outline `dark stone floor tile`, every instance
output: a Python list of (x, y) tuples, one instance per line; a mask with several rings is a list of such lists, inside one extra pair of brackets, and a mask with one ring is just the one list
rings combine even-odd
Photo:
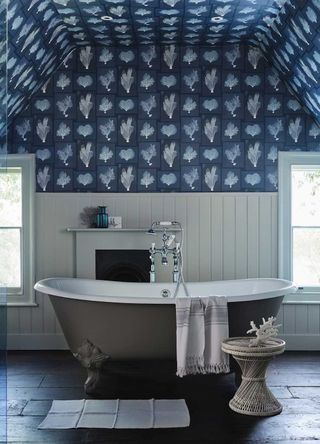
[(68, 373), (67, 375), (59, 374), (60, 375), (54, 374), (50, 374), (45, 376), (42, 381), (40, 386), (43, 387), (58, 387), (62, 388), (67, 387), (83, 387), (86, 379), (85, 371), (81, 377), (79, 373), (73, 375)]
[(293, 397), (298, 398), (307, 399), (305, 398), (311, 399), (315, 399), (320, 400), (320, 387), (291, 387), (290, 385), (289, 389), (293, 396)]
[(267, 377), (267, 383), (270, 387), (273, 386), (297, 386), (301, 387), (302, 386), (309, 387), (311, 386), (316, 387), (316, 386), (320, 387), (320, 372), (315, 374), (310, 373), (306, 374), (295, 373), (289, 372), (284, 372), (278, 373), (280, 372), (268, 372)]
[(268, 368), (268, 374), (275, 372), (280, 373), (288, 374), (292, 371), (297, 371), (298, 369), (299, 374), (309, 374), (307, 373), (316, 374), (320, 374), (320, 362), (307, 362), (299, 361), (298, 363), (294, 361), (288, 362), (290, 361), (273, 361)]
[(8, 388), (8, 394), (7, 392), (8, 399), (17, 399), (39, 400), (68, 399), (81, 399), (85, 398), (83, 388), (39, 388)]
[(27, 402), (27, 403), (22, 411), (22, 415), (25, 416), (42, 416), (47, 415), (48, 412), (52, 404), (52, 400), (32, 400)]
[(36, 375), (32, 374), (34, 375), (23, 375), (23, 378), (19, 375), (8, 375), (7, 380), (7, 387), (14, 387), (35, 388), (39, 387), (44, 377), (44, 375)]
[(320, 399), (300, 399), (292, 398), (290, 399), (281, 399), (281, 403), (283, 407), (283, 411), (282, 414), (301, 414), (303, 411), (303, 414), (312, 414), (320, 412)]
[(277, 399), (283, 399), (292, 398), (293, 396), (289, 389), (286, 387), (270, 387), (270, 389), (274, 395)]
[(0, 416), (10, 415), (11, 416), (15, 416), (20, 415), (23, 409), (27, 403), (29, 401), (25, 400), (9, 400), (7, 401), (0, 401)]

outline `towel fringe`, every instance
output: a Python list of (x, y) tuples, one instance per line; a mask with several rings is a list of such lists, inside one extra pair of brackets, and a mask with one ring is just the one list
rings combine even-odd
[(195, 364), (187, 364), (187, 366), (182, 368), (178, 368), (176, 374), (179, 377), (183, 377), (187, 375), (206, 374), (210, 374), (229, 373), (230, 369), (229, 364), (223, 363), (214, 364), (210, 365), (205, 365), (198, 363), (199, 364), (193, 363)]

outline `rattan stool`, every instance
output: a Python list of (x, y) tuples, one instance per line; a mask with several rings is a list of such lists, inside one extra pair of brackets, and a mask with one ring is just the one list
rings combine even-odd
[(270, 416), (278, 414), (282, 411), (282, 406), (267, 387), (265, 379), (266, 370), (271, 359), (275, 356), (283, 353), (285, 346), (285, 341), (277, 338), (273, 338), (258, 346), (249, 347), (250, 337), (237, 337), (227, 339), (222, 342), (222, 350), (227, 353), (232, 355), (239, 365), (242, 372), (242, 381), (240, 386), (234, 396), (229, 403), (230, 408), (236, 412), (247, 415), (256, 416)]

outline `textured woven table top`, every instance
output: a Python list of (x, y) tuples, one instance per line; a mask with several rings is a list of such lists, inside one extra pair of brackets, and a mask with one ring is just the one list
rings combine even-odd
[(254, 337), (235, 337), (225, 339), (222, 343), (222, 349), (227, 353), (240, 356), (266, 356), (280, 354), (284, 351), (285, 347), (285, 343), (282, 339), (276, 338), (272, 338), (267, 340), (263, 343), (258, 346), (250, 346), (250, 341)]

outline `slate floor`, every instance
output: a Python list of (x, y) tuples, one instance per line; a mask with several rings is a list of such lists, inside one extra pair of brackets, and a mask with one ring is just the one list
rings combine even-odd
[(281, 415), (260, 419), (237, 414), (228, 409), (228, 402), (235, 391), (233, 375), (221, 376), (203, 376), (178, 379), (173, 374), (173, 363), (151, 363), (143, 367), (134, 363), (123, 365), (120, 376), (111, 378), (110, 388), (104, 397), (113, 398), (176, 398), (185, 397), (191, 416), (191, 427), (184, 429), (142, 430), (103, 430), (91, 429), (81, 430), (49, 431), (37, 430), (37, 425), (41, 422), (48, 411), (53, 399), (80, 399), (84, 397), (82, 386), (86, 375), (78, 363), (69, 352), (11, 352), (8, 357), (7, 388), (7, 439), (4, 435), (4, 410), (5, 404), (3, 387), (6, 381), (4, 374), (0, 375), (0, 383), (2, 387), (0, 401), (0, 443), (10, 443), (73, 444), (77, 443), (106, 444), (171, 444), (266, 443), (287, 444), (295, 442), (302, 442), (306, 444), (320, 440), (320, 352), (307, 353), (287, 352), (275, 360), (270, 367), (268, 379), (273, 392), (283, 404), (284, 410)]

